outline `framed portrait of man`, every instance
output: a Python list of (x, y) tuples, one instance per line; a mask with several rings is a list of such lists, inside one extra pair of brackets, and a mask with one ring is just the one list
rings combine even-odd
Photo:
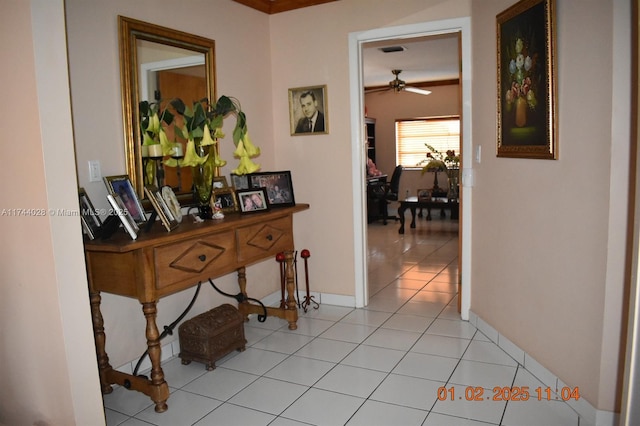
[(315, 86), (295, 88), (289, 89), (289, 102), (290, 124), (291, 135), (295, 136), (319, 134), (328, 134), (327, 88), (325, 84), (320, 86)]

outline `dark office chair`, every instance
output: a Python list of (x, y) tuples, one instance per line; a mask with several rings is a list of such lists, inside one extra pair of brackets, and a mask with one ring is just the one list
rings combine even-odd
[(394, 170), (391, 180), (387, 186), (385, 190), (384, 200), (385, 204), (383, 212), (383, 224), (386, 225), (388, 219), (393, 219), (398, 222), (399, 218), (397, 215), (391, 216), (388, 215), (388, 206), (391, 202), (399, 200), (399, 188), (400, 180), (403, 169), (402, 165), (398, 165)]

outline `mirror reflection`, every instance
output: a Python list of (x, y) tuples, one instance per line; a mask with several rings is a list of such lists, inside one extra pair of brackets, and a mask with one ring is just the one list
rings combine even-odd
[[(120, 29), (121, 73), (123, 96), (123, 112), (125, 132), (125, 147), (127, 159), (127, 172), (139, 196), (144, 199), (143, 184), (163, 184), (171, 186), (181, 202), (186, 204), (192, 201), (192, 185), (191, 168), (161, 167), (158, 160), (152, 160), (149, 151), (142, 146), (143, 139), (140, 131), (139, 102), (159, 103), (161, 110), (167, 107), (170, 100), (177, 97), (188, 103), (204, 98), (215, 99), (214, 41), (190, 34), (119, 16)], [(173, 158), (180, 158), (184, 151), (185, 140), (175, 136), (172, 126), (166, 126), (165, 130), (169, 139), (178, 143), (178, 147), (173, 154)], [(171, 157), (164, 157), (161, 161), (166, 162)], [(176, 116), (177, 125), (181, 118)]]

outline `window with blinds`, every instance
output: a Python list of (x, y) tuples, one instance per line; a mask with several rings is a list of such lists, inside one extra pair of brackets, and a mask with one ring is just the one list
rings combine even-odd
[(446, 117), (420, 119), (400, 120), (396, 120), (396, 165), (402, 165), (406, 168), (421, 167), (416, 165), (426, 158), (426, 153), (429, 151), (425, 144), (429, 144), (444, 155), (447, 150), (454, 150), (457, 156), (460, 154), (460, 120), (458, 116)]

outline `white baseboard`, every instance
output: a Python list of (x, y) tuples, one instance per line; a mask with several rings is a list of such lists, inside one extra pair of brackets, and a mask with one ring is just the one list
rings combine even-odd
[[(563, 382), (550, 371), (528, 354), (500, 333), (476, 314), (470, 310), (469, 322), (484, 334), (545, 385), (553, 389), (560, 389), (566, 386), (572, 386)], [(603, 410), (598, 410), (582, 397), (578, 400), (568, 400), (567, 403), (588, 425), (583, 425), (582, 420), (579, 426), (616, 426), (618, 422), (619, 413), (611, 412)]]

